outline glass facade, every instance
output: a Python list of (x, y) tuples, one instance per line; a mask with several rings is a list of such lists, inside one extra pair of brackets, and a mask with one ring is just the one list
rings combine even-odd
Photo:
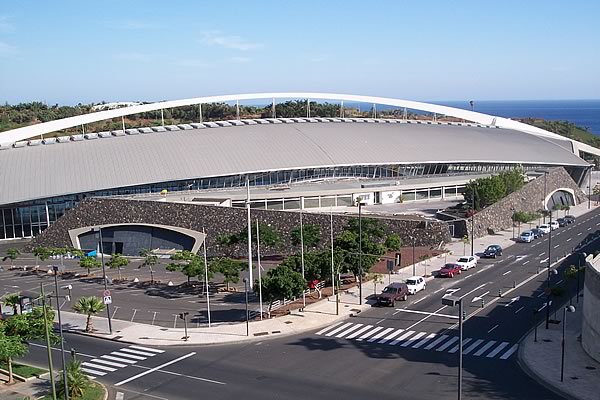
[[(350, 178), (379, 179), (406, 179), (429, 176), (452, 176), (498, 172), (515, 167), (513, 164), (485, 163), (437, 163), (435, 164), (402, 164), (343, 166), (274, 171), (269, 172), (215, 177), (207, 177), (103, 190), (0, 206), (0, 240), (31, 237), (38, 234), (86, 197), (146, 194), (157, 194), (165, 189), (171, 192), (210, 189), (227, 189), (245, 186), (247, 177), (251, 186), (287, 185), (295, 183)], [(304, 198), (304, 208), (352, 205), (351, 195), (330, 196), (322, 197)], [(283, 210), (299, 208), (300, 199), (296, 198), (252, 202), (252, 208)], [(407, 201), (441, 196), (441, 188), (425, 188), (414, 191), (402, 192), (403, 199)], [(447, 188), (448, 193), (444, 192), (446, 196), (454, 193), (461, 195), (463, 188)], [(525, 171), (544, 168), (544, 165), (522, 165)], [(566, 167), (567, 171), (573, 176), (575, 168)], [(240, 206), (235, 201), (233, 206)]]

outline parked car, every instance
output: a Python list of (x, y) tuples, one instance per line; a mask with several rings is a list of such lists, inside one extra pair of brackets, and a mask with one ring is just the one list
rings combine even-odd
[(567, 223), (565, 219), (563, 218), (559, 218), (555, 221), (558, 223), (559, 227), (564, 227)]
[(544, 234), (548, 234), (550, 232), (551, 228), (549, 224), (543, 224), (538, 227), (543, 233), (544, 231)]
[(460, 266), (461, 270), (467, 270), (471, 268), (475, 268), (477, 264), (477, 258), (473, 256), (466, 256), (458, 259), (456, 263)]
[(406, 301), (408, 297), (408, 286), (404, 283), (397, 282), (389, 285), (383, 289), (382, 293), (377, 296), (377, 304), (391, 306), (395, 306), (396, 301)]
[(525, 231), (521, 233), (518, 239), (521, 242), (525, 243), (529, 243), (533, 241), (534, 239), (534, 234), (530, 231)]
[(534, 235), (534, 239), (536, 239), (545, 235), (545, 233), (541, 230), (538, 228), (533, 228), (529, 231), (532, 232)]
[(569, 224), (574, 223), (576, 218), (574, 217), (576, 216), (570, 215), (566, 215), (564, 218), (568, 225)]
[(419, 291), (424, 290), (426, 286), (425, 279), (422, 277), (418, 276), (415, 276), (411, 277), (406, 280), (406, 284), (408, 288), (408, 293), (411, 294), (415, 294)]
[(550, 225), (551, 230), (555, 230), (559, 228), (559, 223), (556, 221), (551, 221), (549, 225)]
[(502, 247), (499, 245), (489, 245), (486, 249), (483, 254), (484, 257), (489, 258), (495, 258), (498, 256), (502, 256)]
[(447, 277), (452, 278), (453, 276), (461, 273), (461, 269), (459, 265), (451, 263), (447, 263), (439, 270), (438, 275), (440, 277)]

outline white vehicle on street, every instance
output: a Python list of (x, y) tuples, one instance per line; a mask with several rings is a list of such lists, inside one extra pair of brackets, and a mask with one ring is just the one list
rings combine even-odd
[(540, 225), (538, 229), (542, 231), (544, 234), (548, 234), (549, 233), (551, 229), (550, 225), (546, 224), (542, 224), (544, 225)]
[(466, 256), (458, 259), (456, 263), (460, 266), (461, 270), (465, 271), (476, 267), (477, 263), (477, 258), (474, 256)]
[[(528, 231), (524, 231), (526, 232), (522, 232), (519, 237), (518, 240), (523, 243), (529, 243), (533, 241), (535, 237), (533, 233), (534, 232)], [(537, 229), (540, 229), (541, 231), (541, 227)]]
[(551, 221), (550, 224), (551, 229), (553, 230), (558, 229), (560, 225), (559, 224), (557, 221)]
[(412, 294), (416, 294), (417, 292), (425, 289), (426, 287), (425, 279), (422, 277), (418, 276), (414, 276), (409, 278), (405, 282), (408, 288), (408, 293), (412, 295)]

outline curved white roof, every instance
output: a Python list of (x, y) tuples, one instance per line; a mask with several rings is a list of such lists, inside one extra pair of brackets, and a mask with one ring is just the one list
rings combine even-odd
[[(259, 99), (292, 99), (333, 100), (379, 104), (425, 111), (454, 117), (482, 124), (517, 130), (535, 135), (558, 138), (565, 138), (539, 128), (509, 119), (456, 108), (420, 102), (380, 97), (327, 93), (289, 92), (242, 94), (203, 97), (160, 102), (91, 113), (16, 129), (0, 133), (0, 143), (12, 143), (31, 138), (45, 135), (49, 133), (90, 123), (139, 113), (184, 106), (207, 103), (239, 101)], [(583, 143), (569, 139), (573, 144), (573, 150), (577, 155), (579, 150), (594, 154), (600, 155), (600, 150)]]
[(37, 199), (152, 183), (268, 171), (336, 166), (429, 163), (457, 163), (466, 162), (587, 166), (586, 162), (573, 154), (568, 141), (549, 139), (514, 130), (451, 124), (422, 123), (393, 120), (316, 118), (312, 119), (289, 119), (236, 121), (136, 129), (87, 135), (88, 140), (75, 136), (72, 140), (50, 141), (46, 144), (33, 143), (0, 151), (0, 187), (11, 189), (0, 191), (0, 205)]

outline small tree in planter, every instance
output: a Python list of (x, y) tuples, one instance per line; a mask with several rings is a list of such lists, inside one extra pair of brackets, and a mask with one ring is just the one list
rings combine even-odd
[(6, 254), (8, 258), (12, 261), (16, 260), (20, 254), (20, 251), (16, 248), (9, 248), (6, 250)]
[(373, 275), (374, 291), (374, 295), (377, 295), (377, 291), (376, 288), (378, 283), (380, 284), (384, 283), (384, 279), (382, 274), (376, 273), (374, 274)]
[(395, 233), (388, 235), (385, 241), (385, 245), (388, 250), (395, 251), (399, 250), (402, 245), (402, 241), (399, 235)]
[(140, 266), (139, 268), (146, 267), (148, 267), (151, 275), (151, 283), (154, 283), (153, 274), (154, 272), (152, 267), (158, 263), (158, 256), (151, 251), (153, 250), (146, 249), (142, 249), (139, 254), (141, 257), (145, 257), (143, 262)]
[(89, 276), (91, 272), (91, 269), (99, 268), (102, 266), (100, 261), (99, 261), (94, 257), (87, 256), (80, 258), (80, 259), (79, 263), (80, 267), (88, 269), (87, 270), (87, 275)]
[(129, 264), (129, 260), (121, 255), (122, 254), (112, 254), (111, 256), (111, 260), (105, 263), (106, 267), (107, 266), (111, 269), (117, 269), (119, 274), (119, 281), (122, 281), (121, 268), (126, 266)]
[(208, 267), (213, 270), (222, 274), (224, 278), (222, 282), (226, 284), (226, 290), (229, 291), (231, 283), (238, 283), (240, 279), (240, 275), (241, 271), (247, 269), (247, 263), (239, 261), (234, 260), (229, 258), (218, 258), (211, 261)]

